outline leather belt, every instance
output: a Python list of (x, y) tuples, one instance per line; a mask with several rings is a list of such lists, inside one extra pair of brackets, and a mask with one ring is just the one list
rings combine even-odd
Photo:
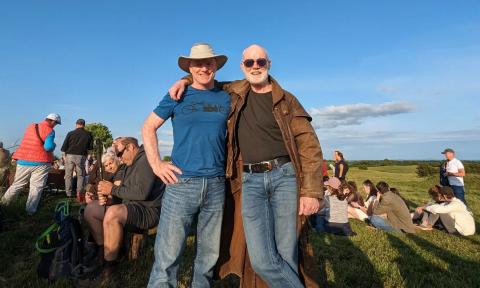
[(267, 172), (273, 170), (273, 168), (279, 167), (291, 161), (289, 156), (282, 156), (271, 160), (259, 162), (258, 163), (246, 164), (243, 165), (243, 171), (247, 173), (262, 173)]

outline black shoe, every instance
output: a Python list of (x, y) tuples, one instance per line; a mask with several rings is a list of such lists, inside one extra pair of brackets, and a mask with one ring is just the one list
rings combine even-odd
[(117, 261), (105, 261), (103, 267), (103, 268), (97, 276), (85, 279), (80, 279), (75, 283), (75, 287), (80, 288), (103, 287), (116, 287), (116, 281), (115, 275), (116, 267), (118, 263)]

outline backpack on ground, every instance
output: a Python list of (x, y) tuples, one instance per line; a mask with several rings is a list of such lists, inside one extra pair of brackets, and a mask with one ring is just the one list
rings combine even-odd
[(42, 233), (38, 238), (35, 245), (41, 256), (41, 260), (37, 268), (37, 272), (40, 277), (48, 279), (50, 281), (54, 281), (60, 278), (69, 277), (78, 277), (82, 273), (83, 239), (83, 235), (80, 222), (70, 215), (70, 201), (60, 201), (55, 208), (55, 222)]

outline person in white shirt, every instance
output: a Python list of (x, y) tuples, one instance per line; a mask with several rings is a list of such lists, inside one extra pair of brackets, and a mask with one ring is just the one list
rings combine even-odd
[(425, 209), (427, 206), (444, 203), (445, 201), (443, 197), (440, 192), (443, 187), (439, 185), (435, 185), (428, 190), (428, 193), (430, 197), (430, 201), (426, 204), (422, 206), (417, 207), (414, 213), (411, 213), (412, 219), (414, 222), (418, 222), (418, 228), (424, 230), (432, 230), (434, 224), (438, 221), (439, 217), (437, 214), (430, 213)]
[(441, 223), (445, 229), (450, 234), (459, 234), (465, 236), (475, 235), (475, 222), (472, 213), (468, 210), (466, 206), (462, 201), (455, 197), (453, 189), (450, 187), (445, 186), (440, 189), (440, 193), (445, 202), (438, 204), (429, 205), (424, 208), (427, 211), (438, 216), (437, 221), (441, 221)]
[(465, 169), (461, 161), (455, 158), (455, 152), (452, 148), (447, 148), (441, 153), (444, 154), (447, 161), (445, 168), (446, 171), (444, 175), (448, 178), (449, 186), (453, 189), (455, 197), (462, 201), (466, 206), (467, 204), (465, 198), (464, 181), (463, 177), (465, 177)]

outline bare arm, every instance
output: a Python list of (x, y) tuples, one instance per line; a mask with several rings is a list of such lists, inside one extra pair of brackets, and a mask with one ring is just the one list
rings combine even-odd
[[(192, 84), (193, 83), (193, 79), (191, 75), (188, 75), (177, 81), (170, 87), (169, 92), (170, 96), (173, 100), (177, 101), (181, 99), (185, 90), (185, 87)], [(227, 92), (230, 86), (231, 81), (221, 82), (215, 81), (215, 86)]]
[(465, 169), (458, 169), (458, 172), (456, 173), (447, 173), (449, 174), (448, 176), (464, 177), (465, 177), (466, 173), (465, 174)]
[(343, 174), (344, 166), (345, 165), (341, 164), (339, 166), (339, 174), (338, 174), (340, 178)]
[(156, 132), (158, 128), (162, 126), (165, 120), (161, 118), (152, 112), (148, 117), (144, 123), (142, 130), (142, 135), (144, 146), (145, 152), (149, 163), (153, 171), (164, 183), (168, 184), (172, 184), (177, 182), (178, 180), (175, 173), (181, 174), (181, 170), (177, 167), (168, 162), (161, 160), (160, 155), (158, 149), (158, 140)]

